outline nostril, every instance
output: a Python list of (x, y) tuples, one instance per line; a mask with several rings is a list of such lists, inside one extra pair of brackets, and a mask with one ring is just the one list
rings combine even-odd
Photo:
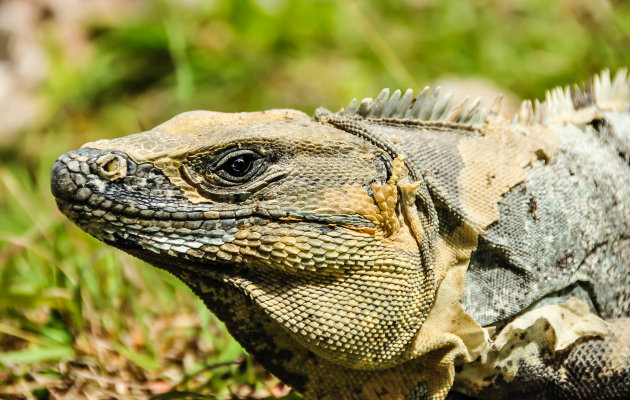
[(111, 153), (100, 157), (96, 160), (97, 170), (98, 174), (103, 178), (109, 180), (114, 180), (118, 179), (123, 178), (127, 175), (127, 162), (126, 158), (120, 155)]

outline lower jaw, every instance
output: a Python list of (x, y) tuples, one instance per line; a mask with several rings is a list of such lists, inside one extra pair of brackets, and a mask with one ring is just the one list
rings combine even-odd
[[(238, 275), (235, 266), (229, 263), (211, 262), (209, 261), (203, 262), (179, 258), (165, 254), (158, 254), (139, 248), (123, 248), (118, 245), (110, 243), (116, 247), (137, 258), (152, 265), (157, 268), (167, 271), (185, 283), (195, 291), (200, 288), (199, 286), (202, 281), (210, 281), (220, 285), (223, 284), (230, 284), (233, 279)], [(192, 275), (196, 279), (189, 279)]]

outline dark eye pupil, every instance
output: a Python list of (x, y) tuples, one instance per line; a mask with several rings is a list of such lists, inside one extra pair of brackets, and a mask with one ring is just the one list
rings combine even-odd
[(250, 170), (252, 162), (251, 158), (241, 155), (234, 158), (228, 163), (228, 167), (226, 171), (231, 175), (239, 177), (244, 176)]

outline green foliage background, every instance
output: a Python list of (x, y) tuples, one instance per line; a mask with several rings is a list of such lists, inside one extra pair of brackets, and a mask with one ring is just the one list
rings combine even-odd
[[(18, 137), (0, 147), (0, 393), (18, 393), (24, 397), (51, 398), (74, 392), (95, 394), (98, 398), (139, 398), (171, 391), (172, 396), (185, 397), (186, 390), (220, 398), (258, 398), (282, 393), (282, 387), (253, 363), (185, 287), (166, 274), (96, 242), (67, 221), (57, 211), (48, 188), (49, 169), (57, 156), (90, 140), (115, 137), (150, 128), (184, 110), (201, 109), (230, 112), (292, 107), (311, 113), (318, 105), (337, 110), (354, 97), (374, 97), (382, 87), (418, 89), (444, 75), (488, 78), (520, 96), (542, 98), (545, 89), (581, 81), (599, 70), (630, 65), (630, 7), (626, 2), (597, 0), (499, 0), (467, 1), (409, 0), (396, 2), (259, 0), (243, 1), (113, 1), (106, 14), (93, 10), (71, 20), (63, 19), (64, 1), (55, 7), (43, 6), (33, 32), (47, 60), (46, 77), (33, 90), (38, 114), (20, 129)], [(75, 36), (63, 32), (71, 21)], [(68, 12), (78, 3), (68, 1)]]

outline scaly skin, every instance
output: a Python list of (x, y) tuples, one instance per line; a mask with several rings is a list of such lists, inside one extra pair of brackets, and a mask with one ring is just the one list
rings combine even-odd
[(627, 159), (630, 147), (630, 89), (623, 73), (611, 83), (606, 72), (588, 89), (554, 92), (534, 113), (528, 101), (512, 124), (497, 116), (497, 106), (487, 112), (475, 104), (450, 107), (436, 95), (422, 94), (411, 104), (411, 93), (380, 96), (335, 114), (319, 109), (314, 119), (292, 109), (234, 114), (197, 111), (182, 114), (151, 130), (122, 138), (89, 143), (60, 157), (53, 167), (51, 187), (61, 211), (88, 233), (177, 276), (205, 301), (240, 343), (273, 373), (312, 399), (439, 399), (458, 394), (502, 399), (516, 394), (526, 398), (627, 398), (630, 394), (630, 318), (630, 170)]

